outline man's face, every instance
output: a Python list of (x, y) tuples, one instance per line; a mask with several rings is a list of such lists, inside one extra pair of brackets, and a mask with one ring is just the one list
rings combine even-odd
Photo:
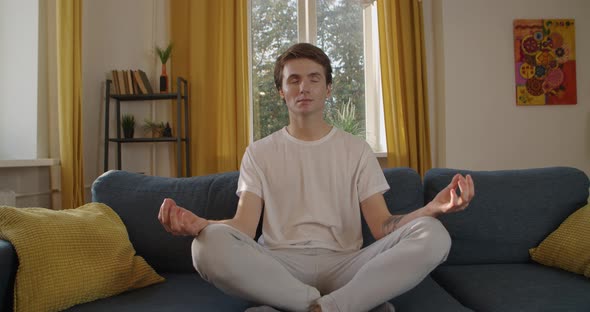
[(284, 99), (291, 114), (306, 116), (316, 113), (323, 115), (325, 100), (331, 95), (331, 85), (326, 85), (326, 80), (324, 68), (319, 64), (311, 60), (310, 59), (294, 59), (287, 61), (283, 69), (283, 77), (282, 86), (279, 92), (280, 96)]

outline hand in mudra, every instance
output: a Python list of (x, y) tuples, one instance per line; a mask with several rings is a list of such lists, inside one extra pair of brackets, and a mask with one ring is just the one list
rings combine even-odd
[[(460, 174), (456, 174), (449, 185), (438, 193), (434, 199), (428, 204), (435, 215), (450, 213), (465, 210), (475, 194), (473, 179), (469, 174), (464, 177)], [(460, 197), (457, 193), (457, 186), (461, 192)]]
[(158, 216), (160, 222), (166, 230), (168, 232), (174, 235), (189, 236), (197, 236), (202, 229), (206, 227), (209, 223), (207, 220), (196, 215), (190, 211), (177, 205), (173, 199), (165, 198), (161, 206)]

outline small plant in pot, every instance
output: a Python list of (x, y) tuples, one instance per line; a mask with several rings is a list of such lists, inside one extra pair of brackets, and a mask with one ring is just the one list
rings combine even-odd
[(124, 138), (128, 139), (134, 137), (135, 119), (133, 115), (127, 114), (123, 114), (122, 117), (121, 123), (123, 130)]
[(152, 133), (151, 134), (153, 138), (162, 137), (163, 130), (165, 129), (165, 124), (162, 122), (157, 122), (146, 119), (145, 118), (143, 128), (145, 133), (148, 134)]
[(162, 64), (162, 68), (161, 66), (162, 71), (160, 77), (160, 92), (169, 92), (168, 80), (168, 76), (166, 70), (166, 64), (171, 55), (173, 45), (170, 42), (167, 47), (163, 49), (158, 46), (156, 46), (156, 52)]

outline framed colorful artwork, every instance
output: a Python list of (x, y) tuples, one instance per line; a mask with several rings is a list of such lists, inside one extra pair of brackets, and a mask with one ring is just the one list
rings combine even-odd
[(577, 104), (576, 69), (575, 38), (575, 26), (574, 19), (517, 19), (513, 23), (515, 63), (516, 101), (517, 105), (525, 106), (538, 105), (554, 105)]

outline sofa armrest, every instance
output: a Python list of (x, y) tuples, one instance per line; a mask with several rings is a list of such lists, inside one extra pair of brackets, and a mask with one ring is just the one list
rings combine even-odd
[(4, 240), (0, 240), (0, 312), (7, 312), (13, 310), (13, 292), (16, 273), (18, 265), (18, 259), (15, 251), (11, 243)]

